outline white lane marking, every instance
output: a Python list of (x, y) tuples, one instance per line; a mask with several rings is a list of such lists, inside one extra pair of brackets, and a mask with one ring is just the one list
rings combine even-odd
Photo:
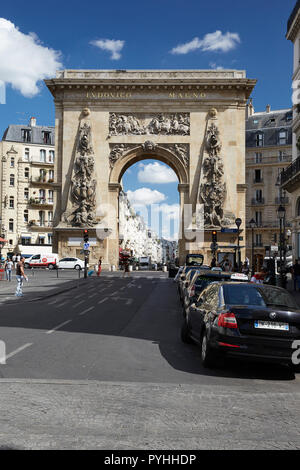
[(88, 296), (90, 298), (92, 298), (96, 296), (98, 294), (96, 293), (93, 294)]
[(66, 304), (67, 302), (68, 304), (68, 300), (65, 301), (60, 304), (57, 304), (57, 307), (60, 307)]
[(78, 302), (71, 307), (76, 307), (83, 303), (84, 302), (86, 301), (84, 300), (82, 300)]
[(127, 299), (126, 304), (127, 305), (131, 305), (131, 304), (133, 301), (133, 299)]
[(6, 360), (18, 353), (27, 348), (33, 345), (33, 343), (28, 343), (20, 347), (14, 351), (7, 355), (5, 357)]
[(107, 299), (108, 301), (108, 297), (105, 297), (105, 298), (99, 301), (98, 304), (100, 304), (106, 301)]
[(111, 296), (118, 295), (118, 291), (113, 292), (111, 295), (110, 293)]
[(49, 304), (47, 305), (52, 305), (58, 302), (58, 299), (55, 300), (47, 303)]
[(120, 290), (124, 290), (125, 288), (125, 287), (124, 285), (121, 289), (120, 287)]
[(89, 308), (88, 308), (78, 314), (81, 315), (79, 316), (83, 315), (88, 312), (94, 309), (96, 307), (93, 306)]
[(69, 319), (71, 320), (68, 320), (58, 325), (51, 330), (47, 331), (46, 334), (50, 334), (57, 330), (63, 326), (71, 322), (73, 320)]

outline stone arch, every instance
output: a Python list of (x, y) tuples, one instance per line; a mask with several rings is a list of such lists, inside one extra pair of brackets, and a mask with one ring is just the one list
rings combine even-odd
[(109, 180), (109, 184), (116, 184), (120, 183), (122, 176), (128, 168), (137, 162), (148, 159), (153, 159), (161, 161), (171, 167), (177, 176), (180, 184), (189, 184), (189, 178), (188, 169), (184, 162), (170, 150), (156, 144), (152, 150), (148, 149), (141, 145), (125, 151), (123, 155), (115, 162), (111, 170)]
[[(115, 212), (118, 213), (118, 203), (119, 191), (121, 187), (120, 182), (123, 175), (128, 168), (139, 161), (150, 159), (158, 160), (168, 165), (174, 171), (178, 178), (179, 182), (178, 186), (180, 210), (179, 235), (178, 245), (180, 264), (184, 264), (186, 253), (186, 249), (184, 237), (180, 235), (182, 232), (182, 228), (184, 217), (184, 206), (189, 203), (189, 198), (190, 190), (188, 162), (186, 163), (170, 149), (147, 142), (153, 146), (150, 148), (146, 143), (142, 145), (133, 146), (122, 154), (113, 164), (110, 172), (109, 181), (110, 205), (115, 208)], [(110, 240), (110, 260), (111, 264), (116, 264), (119, 251), (119, 246)], [(119, 234), (119, 228), (117, 223), (114, 230)]]

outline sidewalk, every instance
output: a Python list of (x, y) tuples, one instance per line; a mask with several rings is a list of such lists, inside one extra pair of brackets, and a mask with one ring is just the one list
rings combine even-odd
[[(59, 272), (58, 278), (56, 271), (36, 270), (37, 271), (26, 270), (26, 274), (28, 277), (28, 283), (24, 279), (23, 288), (23, 293), (22, 302), (27, 302), (44, 299), (76, 288), (84, 281), (83, 275), (82, 273), (80, 279), (77, 272)], [(15, 275), (13, 273), (11, 282), (4, 280), (0, 280), (0, 304), (8, 304), (20, 302), (20, 299), (15, 297), (15, 293), (17, 284)]]

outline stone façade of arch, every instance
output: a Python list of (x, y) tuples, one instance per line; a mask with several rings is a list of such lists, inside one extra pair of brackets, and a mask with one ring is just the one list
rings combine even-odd
[(146, 150), (141, 146), (131, 149), (124, 153), (122, 157), (115, 162), (111, 170), (109, 180), (109, 184), (119, 184), (123, 175), (128, 168), (137, 162), (148, 159), (153, 159), (161, 161), (171, 167), (177, 176), (180, 184), (189, 184), (189, 176), (188, 169), (179, 157), (178, 157), (170, 150), (157, 145), (156, 145), (154, 150)]

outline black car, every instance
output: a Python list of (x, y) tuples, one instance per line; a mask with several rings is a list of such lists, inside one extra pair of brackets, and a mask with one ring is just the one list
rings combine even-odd
[(300, 311), (292, 296), (284, 289), (267, 285), (233, 282), (220, 282), (209, 285), (200, 295), (196, 302), (189, 307), (181, 331), (181, 337), (183, 341), (188, 343), (194, 341), (201, 345), (201, 356), (202, 364), (206, 367), (211, 367), (222, 364), (222, 360), (226, 357), (234, 357), (293, 365), (294, 369), (299, 370), (299, 366), (292, 364), (293, 340), (300, 340)]
[(201, 270), (195, 272), (191, 278), (190, 282), (184, 282), (183, 285), (182, 292), (183, 314), (186, 315), (187, 310), (190, 305), (197, 300), (201, 292), (210, 284), (214, 282), (227, 281), (231, 281), (231, 273), (208, 270), (207, 271)]

